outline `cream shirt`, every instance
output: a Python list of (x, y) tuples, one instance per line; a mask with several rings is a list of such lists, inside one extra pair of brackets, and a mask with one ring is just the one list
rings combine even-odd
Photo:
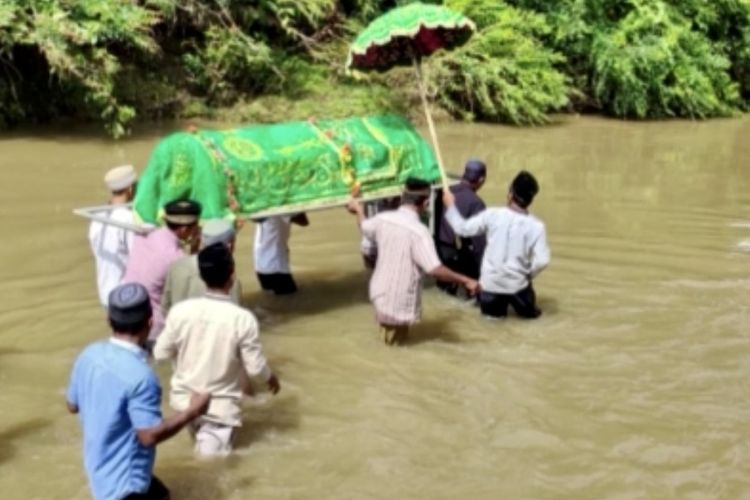
[(251, 312), (232, 303), (228, 296), (208, 293), (205, 297), (188, 299), (173, 306), (168, 314), (164, 328), (155, 345), (153, 353), (156, 360), (174, 359), (174, 370), (170, 386), (170, 405), (177, 411), (184, 411), (188, 406), (192, 392), (209, 392), (212, 397), (205, 419), (222, 425), (241, 426), (240, 405), (242, 397), (241, 371), (245, 370), (248, 376), (266, 382), (270, 379), (272, 373), (262, 351), (257, 320)]

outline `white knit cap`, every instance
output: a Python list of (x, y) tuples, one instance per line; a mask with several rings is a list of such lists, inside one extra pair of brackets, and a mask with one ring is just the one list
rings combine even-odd
[(104, 178), (105, 183), (110, 190), (111, 191), (119, 191), (128, 188), (136, 182), (137, 178), (137, 173), (132, 165), (124, 165), (113, 168), (107, 172)]

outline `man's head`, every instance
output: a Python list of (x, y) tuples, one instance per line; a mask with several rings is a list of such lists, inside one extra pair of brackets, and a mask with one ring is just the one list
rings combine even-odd
[(108, 171), (103, 180), (114, 197), (122, 197), (127, 203), (133, 200), (137, 181), (137, 173), (132, 165), (122, 165), (114, 168)]
[(215, 243), (202, 249), (198, 254), (198, 264), (201, 277), (204, 282), (209, 289), (228, 291), (231, 287), (234, 279), (234, 260), (228, 247), (223, 243)]
[(420, 213), (427, 211), (431, 192), (431, 185), (429, 182), (415, 178), (410, 178), (406, 181), (402, 198), (402, 204), (414, 206)]
[(512, 182), (509, 190), (508, 199), (524, 209), (531, 205), (534, 198), (540, 189), (537, 181), (533, 175), (526, 171), (520, 171)]
[(192, 200), (176, 200), (166, 204), (164, 208), (166, 225), (182, 241), (189, 242), (199, 236), (198, 229), (199, 231), (198, 222), (201, 211), (201, 204)]
[(108, 317), (110, 325), (114, 333), (134, 337), (140, 345), (144, 345), (148, 337), (152, 322), (152, 310), (149, 295), (144, 286), (136, 283), (127, 283), (116, 286), (108, 296)]
[(212, 219), (205, 222), (201, 228), (201, 249), (205, 248), (216, 243), (221, 243), (226, 245), (230, 249), (230, 253), (234, 251), (236, 233), (234, 223), (224, 219)]
[(481, 160), (469, 160), (465, 165), (464, 172), (462, 178), (474, 191), (478, 191), (483, 185), (486, 179), (486, 166)]

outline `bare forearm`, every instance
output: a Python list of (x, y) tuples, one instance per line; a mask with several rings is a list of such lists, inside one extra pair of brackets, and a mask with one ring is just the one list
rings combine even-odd
[(455, 272), (446, 267), (441, 265), (430, 273), (430, 275), (441, 281), (453, 283), (461, 285), (466, 286), (471, 282), (470, 278)]
[(176, 414), (165, 420), (158, 426), (137, 431), (139, 440), (146, 447), (155, 446), (164, 441), (174, 436), (189, 423), (200, 415), (195, 409), (189, 408), (186, 410)]

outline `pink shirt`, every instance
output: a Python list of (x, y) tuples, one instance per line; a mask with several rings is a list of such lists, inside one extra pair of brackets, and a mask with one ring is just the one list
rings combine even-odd
[(142, 284), (148, 291), (153, 312), (153, 326), (149, 337), (152, 339), (159, 335), (163, 327), (164, 319), (161, 308), (161, 299), (165, 283), (171, 264), (185, 255), (181, 248), (177, 237), (168, 227), (163, 227), (150, 232), (146, 236), (140, 235), (136, 236), (133, 242), (125, 274), (122, 279), (122, 283), (134, 282)]
[(421, 305), (422, 275), (433, 271), (441, 265), (429, 230), (419, 219), (417, 212), (409, 207), (403, 206), (396, 210), (385, 212), (363, 222), (361, 228), (364, 237), (374, 242), (377, 248), (377, 262), (370, 284), (370, 299), (376, 309), (376, 317), (381, 324), (392, 325), (413, 324), (421, 319)]

